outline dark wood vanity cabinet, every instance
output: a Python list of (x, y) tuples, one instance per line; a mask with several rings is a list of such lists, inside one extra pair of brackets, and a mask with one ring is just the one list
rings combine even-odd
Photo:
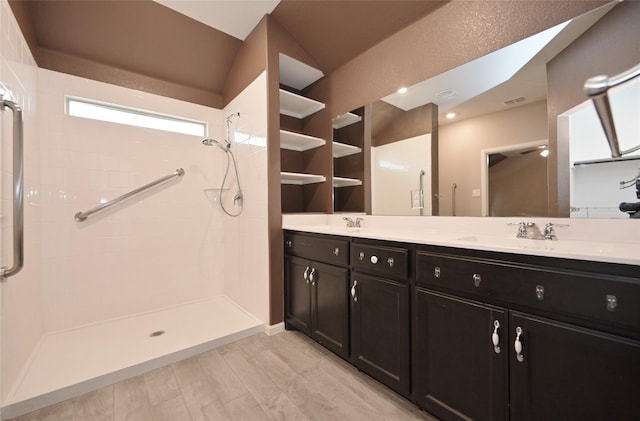
[[(349, 359), (349, 269), (345, 266), (348, 261), (348, 240), (328, 237), (319, 237), (285, 233), (285, 326), (289, 329), (296, 329), (305, 333), (341, 357)], [(335, 264), (322, 263), (327, 262)]]
[(510, 350), (510, 384), (511, 420), (640, 420), (640, 342), (569, 324), (557, 322), (529, 314), (512, 311), (510, 315), (510, 344), (521, 343), (522, 350), (519, 357), (515, 350)]
[[(422, 288), (415, 288), (415, 323), (413, 370), (414, 395), (418, 405), (442, 420), (475, 420), (498, 421), (508, 419), (508, 394), (507, 363), (508, 347), (507, 310)], [(493, 344), (492, 337), (496, 338), (497, 346)]]
[(640, 270), (636, 266), (401, 243), (285, 231), (285, 324), (287, 328), (301, 330), (372, 377), (411, 400), (441, 420), (640, 420)]
[(534, 258), (507, 258), (498, 254), (467, 253), (463, 251), (441, 253), (432, 249), (417, 252), (414, 346), (413, 360), (414, 384), (418, 404), (444, 420), (472, 419), (551, 420), (640, 420), (640, 338), (637, 331), (640, 326), (640, 280), (637, 276), (637, 268), (560, 260), (553, 267), (542, 265), (550, 261)]
[(354, 365), (392, 389), (406, 397), (410, 396), (410, 298), (409, 269), (409, 249), (401, 247), (393, 247), (353, 242), (351, 248), (352, 275), (351, 288), (351, 359)]

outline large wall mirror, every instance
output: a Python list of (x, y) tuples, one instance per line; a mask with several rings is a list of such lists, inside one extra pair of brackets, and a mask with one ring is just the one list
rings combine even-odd
[[(359, 118), (348, 136), (334, 125), (334, 140), (350, 143), (353, 138), (362, 152), (348, 158), (334, 157), (334, 175), (341, 175), (356, 162), (358, 170), (348, 174), (362, 184), (334, 189), (334, 212), (363, 212), (378, 215), (509, 216), (549, 216), (549, 189), (557, 180), (548, 180), (548, 175), (571, 178), (567, 183), (571, 189), (571, 203), (562, 216), (581, 217), (629, 218), (627, 214), (616, 209), (620, 201), (637, 201), (634, 189), (628, 188), (620, 195), (618, 184), (603, 187), (616, 193), (597, 193), (586, 180), (599, 179), (591, 173), (586, 179), (574, 165), (574, 148), (580, 150), (589, 142), (601, 143), (601, 148), (608, 149), (601, 128), (597, 127), (581, 132), (579, 141), (555, 135), (556, 122), (551, 123), (548, 89), (554, 84), (548, 81), (550, 63), (577, 46), (581, 47), (595, 35), (584, 36), (597, 28), (596, 38), (607, 36), (607, 27), (617, 27), (617, 31), (635, 38), (638, 28), (619, 28), (629, 21), (619, 22), (610, 16), (619, 6), (638, 9), (640, 5), (614, 2), (427, 80), (407, 87), (406, 92), (393, 93), (353, 111)], [(640, 104), (627, 102), (627, 106), (611, 104), (617, 119), (635, 121), (624, 125), (624, 136), (636, 141), (640, 138)], [(640, 161), (628, 157), (612, 165), (620, 165), (621, 182), (638, 175)], [(574, 193), (575, 186), (611, 203), (583, 206)], [(554, 160), (561, 169), (554, 171), (545, 164), (550, 154), (557, 154)], [(583, 108), (594, 116), (593, 107), (585, 95)], [(582, 117), (570, 117), (574, 126), (582, 124)], [(584, 84), (585, 78), (578, 75), (575, 84)], [(558, 122), (559, 134), (568, 123)], [(625, 96), (640, 98), (637, 90)], [(607, 207), (607, 211), (598, 212), (597, 207)], [(553, 91), (555, 97), (562, 96), (561, 92)], [(640, 51), (632, 51), (640, 59)], [(590, 60), (599, 60), (594, 54)]]

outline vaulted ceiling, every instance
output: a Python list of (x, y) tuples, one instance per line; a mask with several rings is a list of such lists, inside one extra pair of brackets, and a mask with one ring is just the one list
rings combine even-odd
[[(148, 0), (115, 1), (10, 0), (10, 4), (39, 66), (80, 76), (91, 77), (89, 69), (99, 66), (117, 74), (120, 80), (132, 80), (129, 87), (145, 88), (139, 77), (163, 81), (169, 86), (180, 86), (217, 97), (221, 96), (232, 62), (244, 41), (202, 22), (207, 19), (194, 19), (154, 1)], [(282, 0), (270, 14), (319, 65), (326, 74), (444, 4), (440, 1), (388, 0), (379, 1), (365, 0), (324, 0), (310, 1)], [(198, 1), (198, 7), (213, 17), (223, 1)], [(247, 9), (260, 2), (239, 0)]]

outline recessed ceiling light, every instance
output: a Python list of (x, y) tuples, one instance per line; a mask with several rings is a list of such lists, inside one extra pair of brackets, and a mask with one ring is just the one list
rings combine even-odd
[(408, 88), (406, 87), (402, 87), (397, 90), (398, 95), (399, 94), (403, 94), (407, 92), (408, 90)]
[(451, 112), (446, 114), (446, 118), (451, 119), (455, 117), (456, 115), (456, 113)]

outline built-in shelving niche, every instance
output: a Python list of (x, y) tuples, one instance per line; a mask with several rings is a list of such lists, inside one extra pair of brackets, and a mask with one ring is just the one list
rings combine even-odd
[[(280, 54), (280, 116), (281, 178), (282, 210), (284, 213), (301, 212), (320, 212), (326, 210), (322, 205), (323, 201), (318, 199), (321, 195), (322, 187), (331, 176), (330, 147), (325, 139), (317, 136), (313, 131), (318, 125), (314, 118), (325, 109), (325, 104), (304, 95), (304, 89), (325, 75), (319, 70), (283, 54)], [(324, 163), (322, 157), (323, 153), (327, 155)]]
[(364, 107), (352, 112), (343, 114), (333, 119), (333, 140), (332, 144), (334, 167), (333, 176), (334, 198), (334, 212), (365, 212), (365, 165), (363, 152), (365, 147), (364, 130)]

